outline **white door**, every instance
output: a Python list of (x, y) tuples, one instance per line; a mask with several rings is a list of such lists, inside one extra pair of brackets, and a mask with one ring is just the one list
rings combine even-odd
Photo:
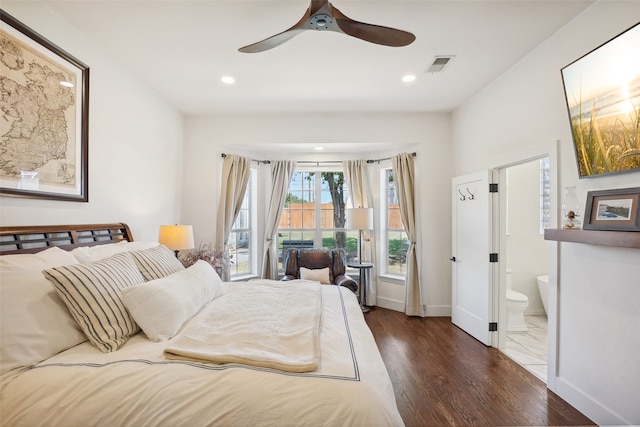
[(452, 184), (452, 255), (451, 259), (452, 271), (452, 322), (486, 345), (491, 345), (494, 333), (490, 331), (490, 323), (494, 322), (493, 315), (493, 291), (494, 275), (497, 271), (497, 261), (489, 255), (498, 252), (493, 250), (492, 211), (496, 193), (490, 193), (490, 183), (492, 183), (492, 171), (481, 172), (454, 178)]

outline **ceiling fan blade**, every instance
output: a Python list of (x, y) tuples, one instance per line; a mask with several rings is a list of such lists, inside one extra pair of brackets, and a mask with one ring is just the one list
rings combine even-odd
[(283, 32), (260, 41), (240, 48), (238, 50), (239, 52), (248, 53), (256, 53), (268, 50), (276, 47), (286, 42), (305, 30), (301, 29), (290, 29)]
[(276, 47), (286, 42), (305, 30), (309, 29), (308, 24), (312, 6), (313, 7), (316, 0), (314, 0), (306, 11), (302, 18), (298, 22), (288, 29), (280, 33), (255, 43), (239, 48), (238, 51), (245, 53), (256, 53), (268, 50)]
[(394, 47), (399, 47), (411, 44), (416, 39), (415, 35), (409, 32), (393, 28), (359, 22), (347, 17), (341, 12), (337, 8), (333, 7), (333, 13), (337, 24), (341, 31), (346, 34), (372, 43)]

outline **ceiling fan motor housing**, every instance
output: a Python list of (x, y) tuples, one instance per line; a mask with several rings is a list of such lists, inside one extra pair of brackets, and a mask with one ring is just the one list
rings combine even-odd
[(317, 14), (309, 18), (309, 23), (312, 29), (317, 30), (329, 30), (333, 25), (335, 21), (332, 17), (326, 14)]

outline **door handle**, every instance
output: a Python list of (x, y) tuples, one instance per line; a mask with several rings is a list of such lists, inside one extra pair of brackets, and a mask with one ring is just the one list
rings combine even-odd
[(454, 256), (450, 258), (450, 261), (455, 262), (456, 262), (456, 260), (455, 256)]

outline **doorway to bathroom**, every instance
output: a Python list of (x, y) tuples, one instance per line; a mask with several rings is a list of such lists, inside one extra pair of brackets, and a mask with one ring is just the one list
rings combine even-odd
[(500, 350), (545, 382), (547, 381), (548, 333), (548, 324), (544, 283), (539, 284), (549, 272), (549, 258), (548, 245), (544, 238), (544, 229), (548, 226), (551, 216), (549, 157), (543, 157), (504, 167), (500, 171), (500, 181), (502, 188), (500, 192), (501, 230), (501, 276), (507, 286), (501, 286), (501, 301), (505, 302), (504, 309), (500, 310), (500, 325), (506, 325), (506, 332), (500, 341)]

